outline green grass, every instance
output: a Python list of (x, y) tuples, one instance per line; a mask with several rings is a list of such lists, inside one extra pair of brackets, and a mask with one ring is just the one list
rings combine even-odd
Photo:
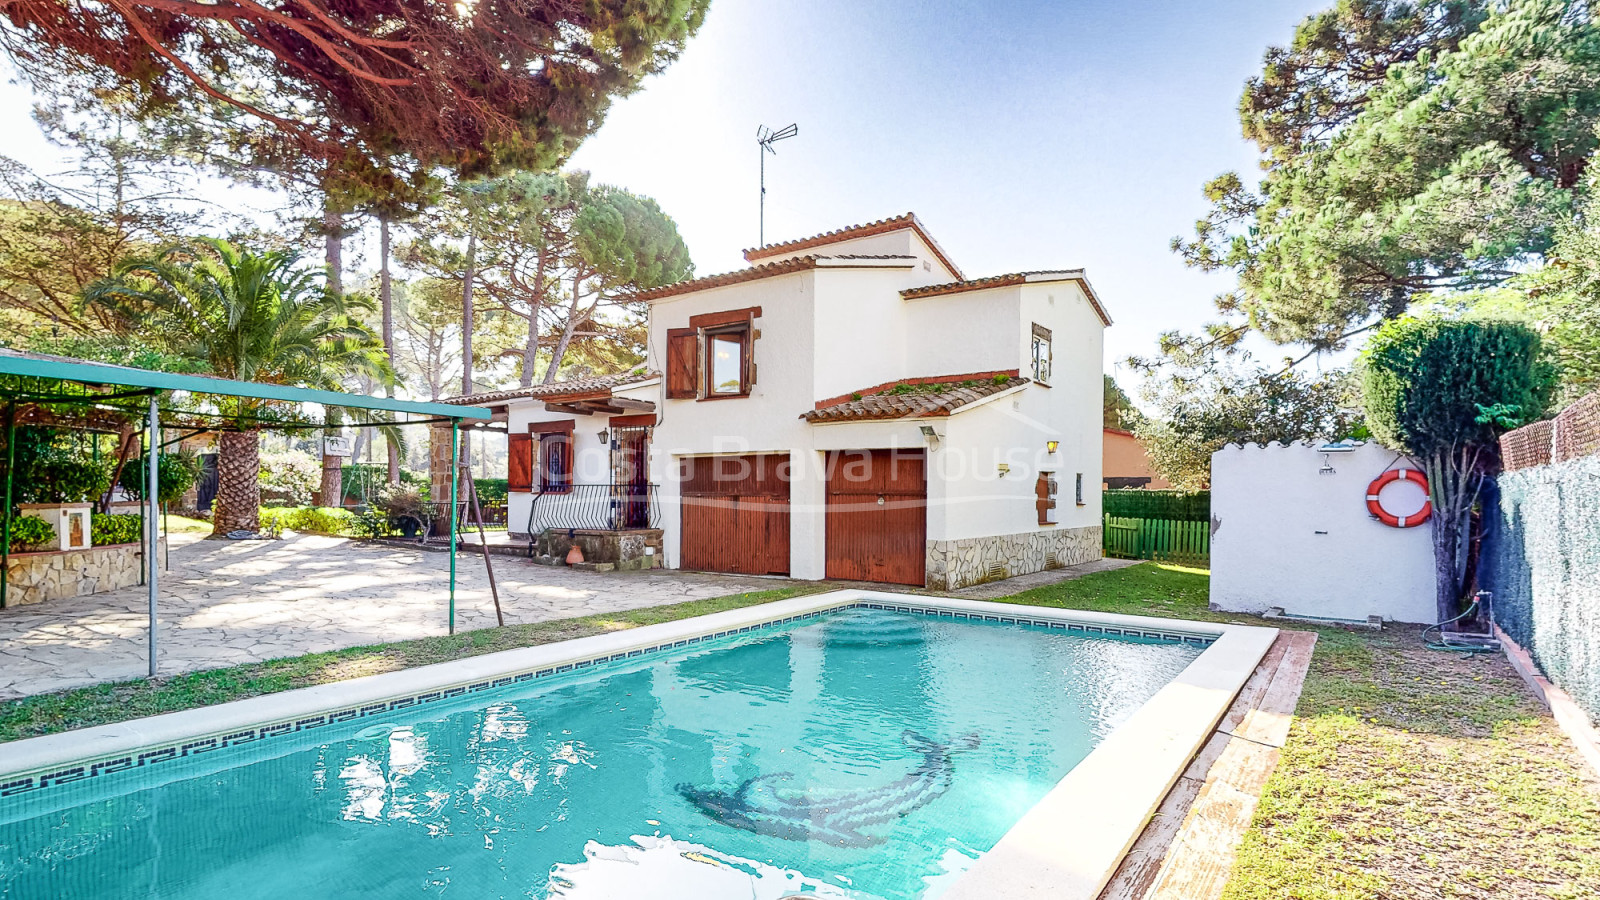
[(32, 696), (0, 703), (0, 742), (183, 710), (346, 679), (672, 621), (774, 601), (827, 589), (825, 585), (797, 585), (774, 589), (586, 617), (499, 628), (286, 658), (151, 680), (141, 679)]
[[(1241, 847), (1224, 900), (1370, 900), (1374, 898), (1551, 898), (1557, 900), (1600, 897), (1600, 790), (1551, 720), (1499, 656), (1464, 657), (1425, 650), (1417, 628), (1395, 627), (1379, 633), (1310, 627), (1319, 637), (1290, 736)], [(343, 679), (734, 609), (831, 587), (818, 583), (597, 616), (325, 653), (169, 678), (101, 686), (11, 701), (0, 708), (0, 741), (183, 709)], [(1207, 609), (1208, 572), (1173, 566), (1143, 564), (1018, 593), (999, 602), (1214, 621), (1261, 622)]]
[(211, 522), (199, 519), (190, 518), (174, 514), (167, 514), (164, 518), (163, 529), (169, 533), (183, 533), (190, 532), (206, 534), (210, 534), (213, 530)]

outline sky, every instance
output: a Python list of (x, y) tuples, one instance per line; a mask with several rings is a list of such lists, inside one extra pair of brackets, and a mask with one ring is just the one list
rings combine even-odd
[[(758, 243), (758, 127), (797, 124), (800, 133), (767, 158), (767, 240), (777, 242), (913, 211), (969, 278), (1043, 268), (1084, 268), (1116, 323), (1106, 335), (1106, 370), (1133, 387), (1122, 361), (1131, 354), (1151, 354), (1161, 331), (1195, 329), (1212, 317), (1211, 297), (1231, 287), (1231, 276), (1188, 270), (1167, 245), (1205, 212), (1202, 183), (1227, 170), (1253, 176), (1258, 155), (1240, 135), (1236, 108), (1243, 82), (1258, 70), (1267, 45), (1287, 43), (1297, 22), (1330, 0), (1249, 0), (1102, 2), (1075, 0), (713, 0), (705, 25), (678, 61), (618, 103), (571, 161), (598, 180), (654, 197), (677, 222), (700, 275), (743, 268), (742, 250)], [(46, 172), (61, 165), (61, 150), (46, 143), (26, 115), (33, 100), (24, 86), (0, 84), (0, 119), (16, 124), (0, 142), (0, 152)], [(273, 203), (259, 193), (213, 183), (203, 190), (232, 208)], [(359, 237), (346, 252), (357, 266), (369, 251)], [(1283, 354), (1270, 346), (1258, 354), (1269, 359)]]

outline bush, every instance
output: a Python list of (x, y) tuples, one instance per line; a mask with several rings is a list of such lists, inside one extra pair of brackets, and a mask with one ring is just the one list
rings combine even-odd
[(502, 478), (476, 478), (474, 482), (479, 500), (484, 503), (505, 501), (508, 497), (509, 492), (508, 485), (508, 479)]
[(1118, 517), (1191, 521), (1210, 521), (1210, 491), (1145, 490), (1108, 490), (1103, 493), (1103, 511), (1105, 515)]
[(312, 492), (321, 486), (321, 462), (310, 454), (301, 450), (261, 452), (260, 456), (259, 479), (262, 489), (282, 499), (287, 506), (298, 507), (309, 504)]
[[(198, 456), (191, 453), (166, 453), (158, 456), (158, 481), (159, 501), (164, 504), (177, 504), (198, 479), (201, 466)], [(119, 477), (119, 484), (132, 498), (144, 500), (144, 488), (148, 480), (148, 464), (142, 456), (128, 460)]]
[(27, 552), (40, 549), (47, 549), (55, 545), (57, 538), (55, 527), (43, 519), (36, 516), (20, 516), (12, 519), (10, 526), (10, 551), (14, 553), (19, 552)]
[(368, 507), (355, 515), (349, 526), (348, 534), (353, 537), (372, 539), (381, 538), (392, 534), (394, 530), (390, 527), (388, 514), (375, 507)]
[(72, 503), (99, 500), (110, 486), (111, 470), (110, 462), (96, 462), (82, 445), (78, 437), (68, 432), (36, 426), (23, 426), (16, 429), (15, 463), (13, 503)]
[(378, 497), (375, 507), (384, 514), (391, 532), (396, 531), (410, 535), (426, 532), (432, 520), (431, 508), (420, 492), (403, 485), (386, 488)]
[(260, 509), (260, 523), (263, 530), (288, 530), (305, 533), (315, 533), (341, 536), (349, 534), (357, 517), (349, 509), (303, 506), (301, 507), (265, 508)]
[(134, 543), (142, 542), (143, 537), (143, 524), (141, 516), (134, 514), (94, 514), (91, 523), (91, 541), (94, 546)]

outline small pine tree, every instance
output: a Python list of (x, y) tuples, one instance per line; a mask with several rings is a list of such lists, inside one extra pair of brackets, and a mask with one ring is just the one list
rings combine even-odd
[(1512, 426), (1540, 418), (1546, 411), (1558, 378), (1538, 333), (1521, 323), (1489, 320), (1456, 320), (1433, 316), (1395, 319), (1377, 330), (1364, 350), (1359, 367), (1367, 424), (1379, 442), (1412, 455), (1426, 468), (1433, 511), (1437, 611), (1441, 622), (1454, 616), (1473, 575), (1468, 569), (1469, 521), (1484, 481), (1499, 472), (1498, 436)]

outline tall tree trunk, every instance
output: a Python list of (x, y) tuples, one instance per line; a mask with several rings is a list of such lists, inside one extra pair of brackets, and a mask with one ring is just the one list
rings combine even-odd
[(218, 437), (218, 484), (213, 510), (213, 533), (224, 535), (233, 531), (256, 532), (259, 528), (260, 490), (259, 475), (259, 434), (254, 431), (224, 431)]
[(520, 382), (522, 387), (532, 387), (537, 362), (539, 323), (539, 314), (541, 310), (547, 281), (546, 271), (547, 261), (546, 247), (542, 245), (538, 251), (533, 296), (530, 302), (527, 335), (522, 355), (523, 361)]
[(571, 302), (563, 331), (552, 351), (551, 359), (543, 383), (547, 384), (555, 382), (565, 354), (578, 324), (581, 280), (581, 275), (574, 275)]
[[(390, 224), (387, 216), (380, 216), (380, 300), (382, 316), (382, 339), (387, 360), (392, 374), (395, 368), (393, 306), (392, 297), (392, 283), (389, 265), (391, 252)], [(400, 469), (399, 448), (392, 439), (386, 439), (388, 468), (387, 479), (389, 484), (396, 485), (400, 483)], [(386, 396), (393, 398), (395, 394), (395, 387), (392, 381), (386, 385)]]
[(472, 383), (473, 356), (472, 351), (472, 335), (474, 328), (474, 315), (472, 295), (475, 272), (476, 238), (475, 231), (469, 231), (466, 255), (466, 266), (463, 278), (463, 318), (462, 395), (469, 395), (473, 392)]
[[(329, 289), (342, 293), (342, 249), (343, 227), (342, 215), (334, 205), (331, 196), (324, 195), (323, 225), (325, 244), (325, 263), (327, 268)], [(332, 507), (342, 505), (342, 459), (326, 454), (325, 446), (321, 457), (322, 467), (320, 489), (322, 505)]]

